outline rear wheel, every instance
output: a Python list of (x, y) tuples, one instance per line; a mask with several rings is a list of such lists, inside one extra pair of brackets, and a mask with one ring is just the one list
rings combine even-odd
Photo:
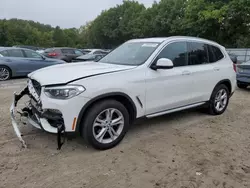
[(239, 88), (244, 89), (248, 87), (248, 85), (243, 83), (239, 83), (238, 81), (237, 85)]
[(127, 110), (120, 102), (113, 100), (106, 100), (95, 103), (86, 115), (83, 122), (82, 129), (82, 134), (86, 142), (92, 146), (97, 149), (104, 150), (109, 149), (117, 145), (124, 137), (128, 129), (129, 125), (129, 114)]
[(209, 102), (208, 110), (210, 114), (214, 115), (218, 115), (223, 114), (226, 109), (228, 105), (229, 99), (229, 91), (227, 87), (223, 84), (217, 86), (216, 87), (213, 92)]
[(8, 67), (4, 66), (0, 66), (0, 81), (2, 81), (7, 80), (11, 78), (11, 71)]

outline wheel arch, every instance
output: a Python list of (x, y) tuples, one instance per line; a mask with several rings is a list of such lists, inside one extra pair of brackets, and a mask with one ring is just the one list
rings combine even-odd
[(82, 122), (85, 116), (87, 111), (97, 102), (102, 101), (100, 100), (112, 99), (116, 100), (122, 103), (128, 111), (128, 112), (130, 116), (130, 123), (131, 123), (136, 119), (137, 113), (137, 109), (135, 104), (131, 98), (131, 97), (124, 93), (120, 92), (110, 92), (112, 93), (108, 93), (100, 95), (96, 97), (95, 97), (86, 103), (82, 108), (78, 116), (76, 126), (76, 131), (80, 131), (82, 124)]
[(215, 86), (210, 96), (210, 99), (212, 95), (215, 88), (220, 85), (223, 84), (227, 87), (230, 93), (229, 94), (233, 93), (232, 92), (232, 85), (230, 80), (228, 79), (224, 79), (220, 81), (215, 85)]

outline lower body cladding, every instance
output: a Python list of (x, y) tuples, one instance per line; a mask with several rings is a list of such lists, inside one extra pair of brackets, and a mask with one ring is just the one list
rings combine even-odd
[(38, 102), (33, 98), (29, 91), (28, 87), (26, 87), (18, 94), (14, 92), (13, 102), (10, 109), (12, 125), (16, 134), (25, 149), (27, 147), (26, 142), (23, 140), (21, 132), (15, 115), (17, 103), (23, 96), (28, 95), (29, 99), (28, 105), (23, 108), (21, 112), (16, 111), (23, 116), (27, 117), (27, 123), (24, 124), (29, 124), (37, 128), (45, 131), (51, 133), (57, 134), (58, 149), (60, 149), (64, 142), (65, 138), (67, 132), (76, 132), (76, 123), (78, 114), (74, 111), (78, 109), (77, 106), (79, 106), (79, 112), (81, 108), (80, 105), (75, 105), (66, 101), (52, 101), (55, 99), (47, 100), (43, 104), (42, 100)]

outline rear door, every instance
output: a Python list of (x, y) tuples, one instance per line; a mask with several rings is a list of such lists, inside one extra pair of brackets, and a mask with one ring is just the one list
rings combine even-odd
[(191, 41), (193, 42), (188, 42), (188, 64), (192, 71), (192, 75), (191, 76), (193, 80), (193, 92), (192, 90), (193, 97), (195, 102), (204, 102), (209, 100), (211, 93), (218, 82), (219, 78), (220, 70), (219, 64), (217, 63), (212, 63), (216, 60), (214, 60), (214, 56), (211, 50), (209, 45), (203, 42), (197, 41)]

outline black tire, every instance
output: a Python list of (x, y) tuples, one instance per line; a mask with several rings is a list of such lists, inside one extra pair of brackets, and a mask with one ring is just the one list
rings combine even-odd
[[(115, 100), (105, 100), (98, 102), (91, 107), (84, 118), (84, 120), (81, 129), (81, 135), (83, 135), (84, 140), (90, 145), (96, 149), (103, 150), (109, 149), (114, 147), (121, 142), (129, 128), (129, 114), (127, 110), (124, 106), (124, 105), (119, 102)], [(93, 125), (95, 120), (100, 113), (109, 108), (113, 108), (119, 110), (123, 116), (124, 120), (124, 125), (122, 130), (120, 134), (115, 140), (110, 143), (100, 143), (95, 137), (93, 131)]]
[(11, 78), (12, 74), (11, 70), (6, 66), (4, 66), (0, 65), (0, 70), (3, 69), (4, 69), (9, 72), (8, 73), (9, 76), (3, 79), (0, 78), (0, 82), (1, 81), (9, 80)]
[[(208, 113), (212, 115), (220, 115), (224, 113), (228, 105), (229, 101), (229, 90), (227, 86), (223, 84), (216, 86), (215, 89), (214, 89), (210, 99), (208, 103)], [(216, 109), (215, 104), (216, 99), (216, 95), (217, 95), (219, 91), (220, 91), (222, 90), (226, 91), (227, 97), (226, 103), (224, 108), (221, 110), (220, 111)]]
[(242, 89), (245, 89), (249, 86), (247, 84), (239, 83), (238, 81), (237, 86)]

